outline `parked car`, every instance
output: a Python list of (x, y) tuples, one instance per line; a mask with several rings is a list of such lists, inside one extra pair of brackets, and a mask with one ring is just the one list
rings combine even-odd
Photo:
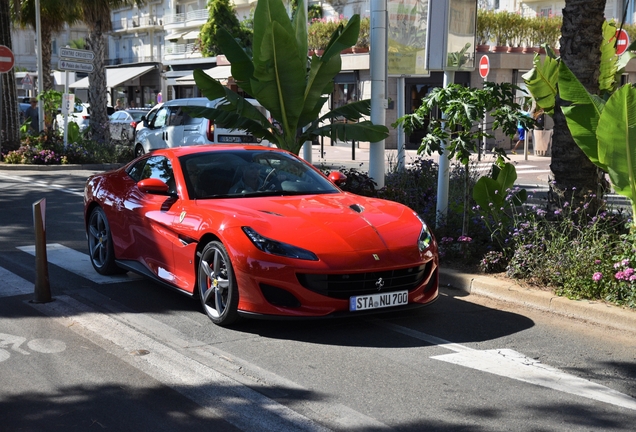
[[(91, 111), (89, 103), (77, 103), (74, 107), (74, 112), (68, 114), (68, 122), (73, 122), (78, 124), (80, 132), (84, 131), (89, 127), (90, 123), (90, 113)], [(64, 132), (64, 116), (60, 111), (56, 117), (56, 122), (60, 131)], [(107, 112), (109, 116), (114, 112), (114, 108), (111, 106), (107, 106)]]
[[(153, 151), (157, 149), (215, 143), (258, 144), (269, 146), (269, 142), (264, 141), (251, 135), (248, 131), (227, 129), (216, 127), (213, 120), (197, 117), (191, 117), (182, 107), (203, 107), (214, 108), (220, 103), (221, 99), (212, 100), (203, 97), (196, 98), (175, 99), (153, 107), (137, 130), (135, 141), (135, 152), (136, 156)], [(267, 112), (255, 99), (248, 100), (267, 116)]]
[(426, 223), (411, 209), (399, 203), (347, 193), (337, 188), (347, 178), (338, 170), (327, 177), (309, 163), (285, 150), (254, 145), (225, 145), (217, 144), (164, 149), (143, 155), (119, 169), (89, 177), (84, 190), (84, 210), (90, 260), (95, 270), (104, 275), (127, 271), (136, 272), (200, 300), (207, 315), (216, 324), (229, 325), (240, 317), (286, 318), (345, 316), (430, 305), (438, 296), (438, 252), (436, 242)]
[(112, 139), (132, 142), (135, 137), (137, 124), (140, 123), (143, 117), (148, 114), (148, 109), (138, 108), (140, 109), (129, 109), (116, 111), (110, 115), (110, 135)]

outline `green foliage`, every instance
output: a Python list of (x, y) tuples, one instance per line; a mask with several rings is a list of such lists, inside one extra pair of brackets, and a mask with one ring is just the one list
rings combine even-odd
[(225, 54), (218, 40), (218, 32), (222, 28), (228, 31), (241, 42), (242, 45), (249, 48), (252, 44), (252, 31), (247, 27), (241, 25), (236, 15), (236, 10), (229, 0), (209, 0), (208, 3), (209, 16), (208, 20), (202, 27), (200, 31), (201, 49), (203, 55), (208, 57), (221, 54)]
[[(520, 105), (514, 101), (514, 94), (520, 88), (509, 83), (498, 83), (486, 82), (483, 89), (468, 88), (457, 84), (452, 84), (444, 88), (435, 88), (422, 99), (422, 105), (413, 113), (399, 118), (392, 126), (402, 125), (406, 133), (410, 134), (413, 130), (424, 128), (426, 133), (418, 150), (418, 154), (423, 153), (430, 155), (434, 152), (442, 153), (447, 150), (449, 159), (455, 158), (463, 164), (468, 164), (471, 153), (477, 151), (477, 147), (484, 137), (493, 139), (493, 135), (482, 129), (473, 127), (481, 124), (486, 112), (494, 118), (492, 130), (501, 128), (505, 134), (511, 137), (516, 133), (518, 122), (528, 129), (533, 128), (534, 120), (522, 114)], [(438, 108), (443, 114), (443, 118), (436, 118)]]
[(516, 213), (516, 208), (524, 203), (527, 199), (527, 190), (515, 188), (514, 184), (517, 178), (516, 170), (513, 164), (503, 162), (502, 157), (492, 167), (490, 177), (485, 176), (480, 178), (473, 189), (473, 198), (482, 214), (486, 215), (484, 222), (491, 232), (493, 238), (505, 254), (506, 250), (505, 243), (505, 231), (509, 228)]
[[(602, 67), (600, 80), (602, 95), (598, 96), (588, 92), (561, 59), (551, 59), (542, 64), (535, 58), (535, 68), (523, 76), (528, 88), (535, 98), (538, 105), (547, 112), (553, 111), (557, 95), (563, 102), (562, 110), (574, 141), (594, 164), (608, 173), (615, 192), (629, 198), (632, 203), (632, 214), (636, 214), (636, 135), (633, 131), (636, 124), (636, 89), (628, 83), (617, 90), (618, 78), (627, 62), (634, 56), (629, 49), (621, 56), (617, 56), (612, 41), (617, 28), (611, 23), (605, 23), (603, 29), (605, 41), (601, 48), (602, 57), (601, 61)], [(636, 221), (632, 226), (636, 230)]]
[[(69, 142), (65, 146), (62, 135), (57, 131), (50, 131), (36, 135), (24, 134), (18, 150), (11, 151), (1, 156), (4, 162), (11, 164), (29, 164), (46, 165), (69, 164), (122, 163), (132, 160), (134, 155), (132, 146), (128, 144), (113, 143), (109, 144), (100, 143), (81, 135), (76, 123), (69, 123)], [(78, 133), (72, 141), (70, 137), (74, 136), (71, 132), (74, 124)]]
[[(333, 79), (341, 70), (340, 52), (345, 48), (353, 46), (358, 38), (359, 16), (353, 16), (344, 27), (341, 23), (332, 36), (322, 56), (313, 55), (307, 68), (307, 36), (304, 8), (299, 7), (291, 21), (281, 0), (263, 0), (258, 2), (254, 16), (254, 42), (251, 56), (230, 33), (222, 29), (218, 33), (218, 40), (231, 64), (232, 75), (239, 86), (268, 110), (278, 127), (273, 127), (269, 120), (243, 98), (200, 70), (194, 70), (194, 78), (203, 95), (211, 99), (224, 98), (226, 103), (215, 109), (189, 109), (193, 115), (216, 119), (215, 123), (221, 127), (247, 129), (254, 135), (274, 143), (279, 147), (297, 154), (304, 143), (320, 136), (343, 140), (380, 141), (388, 136), (388, 129), (382, 125), (374, 125), (363, 117), (370, 114), (370, 101), (354, 102), (318, 117), (333, 88)], [(354, 123), (336, 123), (342, 116)]]

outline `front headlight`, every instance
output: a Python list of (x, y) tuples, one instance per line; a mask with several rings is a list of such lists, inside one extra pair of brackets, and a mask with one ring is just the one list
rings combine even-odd
[(418, 247), (420, 252), (424, 251), (431, 245), (432, 241), (432, 235), (429, 230), (427, 225), (418, 215), (418, 218), (422, 224), (422, 228), (418, 240)]
[(251, 228), (249, 227), (242, 227), (242, 229), (255, 246), (260, 250), (266, 253), (285, 257), (305, 260), (318, 261), (317, 255), (307, 250), (267, 238), (261, 235)]

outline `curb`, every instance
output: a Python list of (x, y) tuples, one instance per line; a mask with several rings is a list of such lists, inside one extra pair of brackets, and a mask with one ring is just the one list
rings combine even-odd
[(629, 332), (636, 333), (636, 311), (604, 303), (600, 301), (584, 300), (573, 300), (555, 295), (551, 292), (523, 287), (513, 282), (477, 274), (462, 273), (451, 269), (440, 269), (440, 276), (439, 280), (440, 288), (445, 287), (462, 291), (470, 295), (482, 296), (517, 304), (522, 306), (552, 313)]

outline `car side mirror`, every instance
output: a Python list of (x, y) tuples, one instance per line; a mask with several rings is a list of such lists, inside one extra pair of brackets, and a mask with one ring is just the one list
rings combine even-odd
[(339, 186), (343, 185), (347, 181), (347, 177), (342, 172), (338, 171), (331, 171), (328, 176), (328, 179), (336, 185)]
[(176, 196), (177, 195), (169, 192), (169, 187), (166, 183), (159, 179), (153, 178), (148, 178), (138, 182), (137, 186), (142, 192), (151, 194), (162, 195)]

